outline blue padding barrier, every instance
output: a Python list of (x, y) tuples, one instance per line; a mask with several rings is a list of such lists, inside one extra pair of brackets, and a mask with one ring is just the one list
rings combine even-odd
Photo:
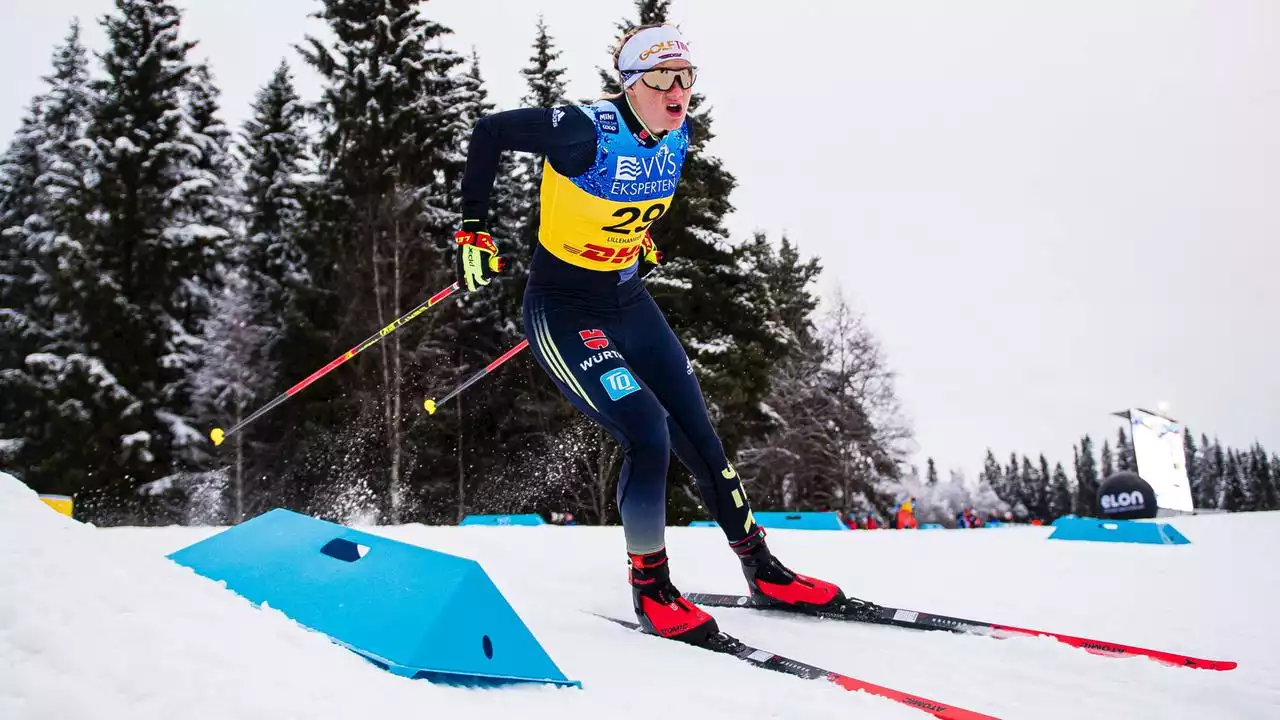
[(945, 529), (944, 526), (938, 523), (924, 523), (919, 525), (919, 529), (926, 530), (941, 529)]
[(794, 513), (780, 512), (754, 512), (754, 517), (758, 525), (765, 528), (789, 529), (824, 530), (847, 530), (846, 526), (842, 523), (835, 512), (798, 512)]
[(533, 513), (527, 514), (505, 515), (468, 515), (461, 521), (460, 525), (473, 525), (506, 526), (512, 525), (527, 526), (536, 526), (546, 524), (541, 516)]
[(1001, 521), (990, 521), (986, 523), (981, 527), (992, 528), (996, 528), (1003, 527), (1004, 523)]
[(226, 586), (255, 604), (265, 603), (397, 675), (468, 684), (500, 684), (524, 681), (579, 686), (564, 676), (477, 562), (380, 537), (278, 508), (169, 555), (173, 561)]
[(688, 527), (717, 527), (719, 524), (712, 520), (696, 520), (689, 523)]
[(1055, 529), (1048, 539), (1138, 543), (1147, 544), (1174, 545), (1190, 544), (1189, 540), (1172, 526), (1164, 523), (1088, 518), (1059, 518), (1054, 524)]

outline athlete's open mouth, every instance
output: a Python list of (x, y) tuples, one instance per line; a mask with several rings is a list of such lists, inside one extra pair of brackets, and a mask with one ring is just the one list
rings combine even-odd
[(682, 104), (678, 103), (667, 103), (666, 108), (667, 112), (673, 116), (679, 116), (683, 112), (683, 108)]

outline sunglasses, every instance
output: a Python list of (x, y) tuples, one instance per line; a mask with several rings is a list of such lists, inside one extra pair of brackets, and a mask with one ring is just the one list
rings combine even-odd
[(655, 90), (664, 91), (670, 90), (677, 81), (685, 89), (692, 89), (697, 76), (697, 69), (693, 67), (687, 67), (678, 69), (665, 68), (653, 69), (645, 71), (630, 71), (623, 73), (624, 81), (635, 75), (641, 75), (640, 81), (647, 86)]

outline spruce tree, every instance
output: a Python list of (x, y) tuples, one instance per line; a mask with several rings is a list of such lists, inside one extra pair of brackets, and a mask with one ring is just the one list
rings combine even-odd
[(1248, 494), (1245, 485), (1246, 481), (1243, 475), (1238, 454), (1235, 450), (1231, 450), (1226, 453), (1226, 461), (1223, 469), (1224, 473), (1223, 494), (1222, 508), (1230, 512), (1237, 512), (1249, 509), (1251, 499)]
[[(458, 227), (457, 188), (465, 160), (461, 141), (470, 130), (460, 109), (471, 103), (466, 80), (455, 73), (463, 58), (438, 44), (451, 30), (423, 16), (415, 0), (325, 0), (317, 16), (329, 24), (331, 43), (309, 36), (302, 56), (323, 78), (322, 100), (314, 110), (321, 123), (320, 157), (326, 176), (321, 216), (305, 246), (313, 281), (331, 294), (311, 311), (324, 319), (318, 329), (334, 347), (348, 346), (374, 329), (385, 326), (452, 281), (452, 232)], [(312, 404), (324, 406), (323, 430), (313, 435), (317, 449), (310, 462), (337, 465), (336, 482), (316, 488), (313, 501), (321, 510), (352, 494), (376, 499), (373, 508), (395, 521), (415, 507), (442, 507), (457, 483), (446, 469), (455, 465), (458, 452), (422, 415), (420, 379), (457, 364), (455, 343), (438, 334), (455, 316), (457, 305), (449, 304), (405, 326), (356, 359), (322, 392), (312, 394)], [(403, 404), (410, 391), (417, 398)]]
[(1227, 480), (1228, 478), (1226, 458), (1221, 444), (1215, 436), (1211, 446), (1205, 440), (1205, 448), (1213, 448), (1207, 452), (1210, 458), (1207, 470), (1209, 486), (1213, 491), (1212, 504), (1207, 507), (1226, 509)]
[(1096, 507), (1099, 482), (1096, 462), (1093, 452), (1093, 442), (1089, 436), (1085, 434), (1076, 453), (1075, 461), (1076, 487), (1075, 510), (1076, 514), (1085, 517), (1094, 517), (1097, 513)]
[(1207, 507), (1206, 503), (1203, 467), (1203, 461), (1194, 437), (1189, 428), (1184, 428), (1184, 465), (1187, 474), (1193, 502), (1193, 508)]
[(90, 339), (113, 373), (142, 400), (141, 432), (133, 434), (134, 450), (129, 456), (151, 468), (144, 474), (154, 476), (194, 466), (200, 455), (205, 433), (190, 424), (191, 382), (198, 363), (200, 326), (210, 313), (211, 299), (220, 286), (218, 271), (228, 246), (225, 129), (217, 119), (216, 92), (205, 72), (194, 72), (186, 56), (195, 43), (178, 38), (181, 14), (171, 3), (137, 0), (117, 0), (118, 15), (103, 20), (110, 47), (102, 59), (107, 77), (94, 84), (102, 99), (96, 106), (90, 133), (94, 149), (94, 170), (100, 179), (94, 189), (95, 217), (91, 261), (103, 273), (97, 287), (90, 289), (89, 327), (108, 334)]
[(1049, 521), (1073, 513), (1073, 494), (1069, 478), (1062, 464), (1058, 462), (1054, 468), (1052, 476), (1049, 517), (1045, 519)]
[(926, 483), (932, 487), (936, 486), (938, 483), (938, 476), (933, 457), (929, 457), (927, 461)]
[(1117, 428), (1117, 443), (1115, 451), (1116, 455), (1116, 467), (1117, 471), (1137, 472), (1138, 469), (1133, 447), (1128, 435), (1123, 427)]
[(1113, 462), (1113, 454), (1108, 440), (1104, 438), (1104, 442), (1100, 452), (1100, 470), (1102, 479), (1108, 478), (1116, 472)]
[(1033, 496), (1034, 500), (1033, 515), (1043, 520), (1047, 520), (1051, 518), (1052, 511), (1051, 507), (1053, 490), (1052, 485), (1052, 471), (1046, 456), (1042, 453), (1039, 457), (1039, 467), (1036, 476), (1035, 492)]
[(978, 480), (978, 486), (988, 488), (1003, 504), (1008, 505), (1001, 493), (1005, 489), (1004, 480), (1004, 473), (992, 449), (988, 448)]
[[(226, 287), (215, 299), (214, 317), (205, 327), (206, 349), (200, 399), (216, 426), (229, 427), (314, 369), (314, 358), (299, 354), (297, 340), (306, 324), (301, 298), (311, 291), (305, 256), (300, 243), (306, 225), (305, 204), (314, 169), (303, 127), (304, 110), (293, 87), (287, 64), (283, 60), (252, 103), (253, 114), (245, 123), (236, 144), (243, 168), (242, 226), (239, 231), (244, 237), (230, 257)], [(297, 404), (282, 406), (234, 437), (232, 447), (222, 455), (230, 467), (230, 517), (236, 520), (261, 508), (289, 504), (281, 489), (279, 462), (293, 453), (282, 444), (290, 429), (302, 423)]]
[(106, 407), (119, 414), (133, 400), (89, 353), (83, 338), (84, 325), (79, 310), (89, 275), (83, 258), (87, 221), (85, 186), (86, 155), (78, 142), (84, 137), (91, 109), (86, 52), (79, 39), (79, 25), (73, 21), (65, 42), (54, 50), (52, 72), (43, 78), (47, 88), (34, 102), (0, 168), (0, 308), (0, 440), (5, 461), (25, 469), (24, 479), (39, 491), (71, 493), (88, 487), (96, 468), (83, 462), (106, 453), (77, 445), (95, 434), (95, 409)]
[(1271, 510), (1280, 509), (1280, 490), (1277, 486), (1277, 479), (1273, 472), (1266, 452), (1260, 443), (1256, 443), (1250, 453), (1257, 492), (1255, 503), (1255, 510)]
[[(547, 108), (568, 104), (564, 76), (568, 70), (559, 64), (561, 52), (556, 50), (543, 17), (539, 13), (532, 54), (526, 67), (520, 73), (525, 77), (528, 91), (521, 99), (521, 105), (526, 107)], [(519, 242), (514, 248), (517, 254), (531, 254), (537, 241), (540, 218), (539, 194), (544, 157), (532, 155), (524, 155), (518, 159), (517, 189), (518, 195), (524, 206), (524, 223), (518, 236), (511, 237)]]
[[(16, 380), (9, 375), (20, 371), (28, 354), (37, 350), (47, 339), (49, 328), (37, 309), (37, 298), (47, 294), (37, 259), (27, 241), (26, 219), (39, 213), (39, 202), (36, 181), (44, 173), (39, 148), (43, 135), (38, 98), (32, 105), (0, 162), (0, 364), (7, 371), (0, 376), (0, 383), (10, 384)], [(19, 446), (20, 428), (6, 426), (6, 418), (16, 418), (17, 408), (0, 416), (0, 437), (15, 436), (6, 447)]]

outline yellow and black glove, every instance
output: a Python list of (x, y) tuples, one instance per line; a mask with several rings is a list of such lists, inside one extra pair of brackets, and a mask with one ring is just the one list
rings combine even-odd
[(641, 244), (641, 257), (637, 271), (641, 278), (645, 277), (659, 266), (663, 258), (663, 253), (657, 249), (655, 244), (647, 229)]
[(498, 249), (490, 234), (482, 230), (467, 229), (464, 222), (464, 229), (457, 231), (454, 236), (457, 247), (457, 253), (455, 259), (455, 269), (458, 281), (461, 287), (470, 292), (488, 284), (491, 278), (502, 272), (505, 260), (498, 255)]

